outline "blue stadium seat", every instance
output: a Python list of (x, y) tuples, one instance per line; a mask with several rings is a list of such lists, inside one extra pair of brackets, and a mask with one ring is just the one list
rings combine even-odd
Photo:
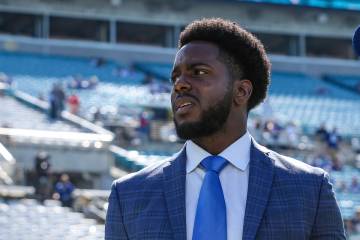
[(140, 62), (135, 64), (135, 67), (140, 70), (144, 72), (157, 78), (165, 80), (169, 80), (172, 68), (172, 64), (162, 63), (152, 63), (144, 62)]
[(68, 208), (57, 206), (40, 205), (35, 200), (27, 199), (22, 200), (12, 200), (5, 203), (0, 203), (0, 239), (64, 239), (64, 234), (66, 235), (66, 239), (84, 239), (99, 240), (104, 238), (105, 229), (104, 225), (97, 224), (95, 220), (85, 218), (82, 213), (73, 212)]
[(325, 77), (324, 75), (324, 80), (332, 84), (354, 92), (358, 94), (360, 94), (360, 78), (359, 76), (355, 76), (335, 75), (326, 75)]
[(123, 66), (113, 61), (106, 61), (103, 65), (96, 67), (91, 64), (91, 59), (87, 58), (48, 55), (30, 54), (24, 53), (0, 52), (0, 72), (4, 72), (9, 75), (26, 75), (34, 77), (49, 78), (61, 78), (80, 75), (85, 78), (93, 76), (97, 76), (101, 81), (125, 84), (141, 84), (145, 76), (140, 72), (135, 72), (129, 76), (123, 77), (116, 74), (116, 71)]
[(360, 95), (333, 85), (319, 79), (313, 78), (302, 74), (279, 72), (272, 73), (272, 81), (270, 87), (270, 102), (276, 117), (285, 122), (291, 120), (296, 120), (308, 129), (312, 131), (323, 123), (325, 123), (329, 126), (334, 127), (338, 127), (340, 133), (346, 135), (360, 135), (360, 124), (352, 120), (360, 117), (360, 110), (358, 107), (360, 103)]

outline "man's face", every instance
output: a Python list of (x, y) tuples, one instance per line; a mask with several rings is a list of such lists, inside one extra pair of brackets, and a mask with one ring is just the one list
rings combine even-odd
[(185, 45), (177, 52), (171, 76), (173, 87), (171, 97), (172, 107), (176, 129), (178, 136), (183, 139), (191, 139), (208, 136), (222, 129), (227, 120), (232, 106), (233, 94), (232, 80), (225, 64), (219, 60), (219, 48), (215, 45), (211, 43), (200, 41), (192, 42)]

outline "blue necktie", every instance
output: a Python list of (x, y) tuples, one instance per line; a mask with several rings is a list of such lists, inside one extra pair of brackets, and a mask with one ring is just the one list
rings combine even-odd
[(202, 160), (201, 164), (206, 171), (201, 188), (197, 206), (192, 240), (227, 240), (226, 207), (222, 188), (218, 173), (228, 164), (227, 160), (219, 156), (210, 156)]

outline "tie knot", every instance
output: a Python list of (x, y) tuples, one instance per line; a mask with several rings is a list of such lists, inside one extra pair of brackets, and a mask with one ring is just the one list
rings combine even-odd
[(220, 156), (209, 156), (202, 160), (201, 164), (206, 170), (207, 171), (214, 171), (218, 173), (227, 165), (228, 161), (222, 157)]

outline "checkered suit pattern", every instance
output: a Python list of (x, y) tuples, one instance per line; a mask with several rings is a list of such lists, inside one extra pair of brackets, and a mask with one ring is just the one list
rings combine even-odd
[[(318, 239), (322, 240), (345, 239), (345, 235), (342, 220), (328, 176), (322, 169), (315, 168), (290, 158), (280, 155), (265, 148), (252, 140), (248, 193), (245, 213), (244, 224), (243, 240), (265, 239), (278, 240)], [(136, 173), (114, 181), (109, 199), (109, 204), (106, 221), (105, 240), (169, 239), (186, 240), (185, 198), (186, 160), (186, 150), (182, 149), (179, 154), (166, 161), (144, 169)]]

